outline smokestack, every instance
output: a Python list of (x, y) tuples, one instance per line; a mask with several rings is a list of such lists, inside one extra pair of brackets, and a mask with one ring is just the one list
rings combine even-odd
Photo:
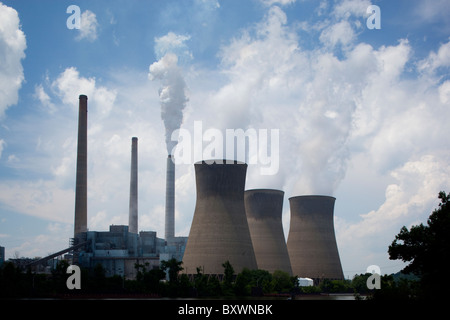
[(74, 237), (79, 233), (87, 231), (87, 99), (88, 99), (86, 95), (79, 95), (79, 110), (78, 133), (77, 160), (76, 183), (75, 208)]
[(165, 239), (167, 240), (175, 236), (175, 225), (174, 227), (175, 214), (175, 166), (173, 157), (169, 154), (167, 160), (166, 183), (166, 187), (165, 220)]
[(137, 158), (138, 152), (138, 140), (137, 136), (132, 138), (131, 159), (131, 163), (130, 186), (129, 212), (129, 232), (138, 234), (138, 156)]
[(277, 270), (282, 270), (292, 275), (292, 271), (283, 230), (282, 221), (282, 212), (284, 192), (280, 190), (266, 189), (245, 190), (244, 197), (246, 214), (258, 267), (258, 269), (266, 270), (272, 273)]
[(244, 268), (257, 269), (257, 265), (247, 220), (245, 213), (244, 194), (247, 164), (240, 162), (228, 160), (222, 160), (213, 162), (208, 160), (195, 163), (197, 197), (194, 215), (183, 259), (184, 273), (189, 274), (197, 274), (197, 268), (201, 267), (204, 274), (222, 275), (224, 271), (223, 263), (229, 261), (237, 274)]
[(290, 228), (288, 237), (287, 246), (294, 275), (312, 278), (316, 283), (322, 279), (344, 279), (335, 236), (333, 217), (335, 198), (327, 196), (299, 196), (289, 198), (291, 214)]

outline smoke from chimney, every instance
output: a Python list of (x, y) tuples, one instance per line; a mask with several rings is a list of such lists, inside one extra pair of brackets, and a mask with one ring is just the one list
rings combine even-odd
[(186, 85), (182, 73), (181, 68), (177, 65), (178, 61), (177, 55), (171, 53), (167, 53), (158, 61), (149, 66), (149, 79), (153, 80), (157, 79), (162, 81), (162, 86), (159, 91), (160, 102), (161, 106), (161, 117), (165, 126), (165, 138), (168, 155), (172, 154), (172, 151), (177, 142), (171, 141), (172, 132), (180, 128), (183, 118), (183, 110), (185, 107), (188, 100), (185, 93)]

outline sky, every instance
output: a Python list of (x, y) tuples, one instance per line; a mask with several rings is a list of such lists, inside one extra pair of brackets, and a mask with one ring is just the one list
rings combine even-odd
[[(448, 0), (393, 1), (343, 0), (245, 0), (59, 1), (3, 0), (0, 4), (0, 244), (6, 248), (6, 258), (44, 256), (67, 247), (73, 234), (78, 107), (78, 96), (88, 95), (88, 229), (98, 231), (108, 230), (111, 224), (128, 224), (131, 137), (139, 138), (139, 230), (156, 231), (159, 237), (164, 237), (165, 170), (167, 154), (177, 144), (170, 138), (174, 129), (181, 129), (193, 135), (197, 124), (202, 124), (202, 151), (214, 156), (210, 149), (213, 139), (204, 132), (233, 129), (279, 132), (279, 139), (266, 142), (279, 160), (276, 173), (261, 174), (262, 160), (248, 166), (246, 188), (271, 188), (284, 190), (283, 225), (286, 238), (289, 230), (289, 196), (316, 194), (336, 197), (334, 219), (337, 242), (345, 277), (365, 272), (369, 265), (378, 265), (384, 275), (400, 271), (405, 263), (389, 260), (387, 249), (401, 228), (424, 223), (438, 204), (438, 191), (449, 191), (450, 171), (450, 127), (448, 123), (450, 112), (450, 25)], [(176, 165), (176, 236), (188, 236), (195, 206), (195, 176), (193, 163), (203, 156), (193, 152), (187, 162)], [(379, 7), (379, 16), (367, 10), (372, 4)], [(80, 14), (67, 8), (76, 5)], [(376, 20), (381, 28), (373, 28)]]

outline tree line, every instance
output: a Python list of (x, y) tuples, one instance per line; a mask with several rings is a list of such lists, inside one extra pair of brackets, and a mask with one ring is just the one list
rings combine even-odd
[[(0, 270), (0, 298), (7, 299), (30, 297), (40, 298), (47, 297), (64, 298), (90, 296), (101, 298), (111, 296), (162, 297), (233, 298), (256, 296), (279, 296), (287, 298), (302, 294), (343, 293), (355, 294), (357, 297), (370, 295), (374, 293), (365, 286), (370, 273), (357, 275), (351, 280), (335, 280), (323, 279), (318, 286), (304, 287), (299, 287), (296, 275), (292, 277), (286, 272), (278, 270), (272, 273), (265, 270), (256, 270), (244, 269), (237, 275), (232, 265), (227, 261), (222, 264), (224, 271), (222, 277), (203, 274), (201, 268), (197, 268), (195, 275), (179, 274), (182, 269), (182, 262), (172, 259), (168, 261), (162, 261), (160, 268), (149, 268), (147, 264), (136, 264), (137, 275), (136, 279), (130, 280), (118, 275), (107, 277), (105, 270), (100, 263), (92, 269), (81, 268), (81, 290), (68, 290), (66, 283), (69, 276), (66, 272), (69, 263), (64, 260), (58, 262), (55, 269), (49, 274), (35, 274), (29, 270), (25, 272), (10, 262), (5, 263)], [(396, 292), (401, 286), (404, 291), (404, 283), (392, 280), (392, 276), (382, 276), (382, 287), (386, 292), (388, 287)]]

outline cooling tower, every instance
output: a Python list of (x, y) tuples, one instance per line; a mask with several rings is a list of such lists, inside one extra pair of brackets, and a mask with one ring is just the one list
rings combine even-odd
[(245, 211), (244, 194), (247, 164), (230, 160), (221, 160), (210, 163), (214, 160), (195, 162), (196, 186), (197, 196), (193, 220), (184, 255), (183, 262), (184, 272), (188, 274), (195, 274), (199, 266), (204, 274), (222, 275), (224, 271), (223, 263), (229, 261), (237, 274), (245, 267), (251, 269), (257, 269), (257, 265), (251, 239)]
[(244, 196), (246, 214), (258, 268), (269, 271), (271, 274), (276, 270), (282, 270), (292, 275), (292, 271), (283, 230), (282, 221), (282, 212), (284, 192), (280, 190), (264, 189), (246, 190)]
[(87, 231), (87, 99), (88, 99), (86, 95), (79, 95), (79, 108), (78, 131), (77, 160), (76, 179), (75, 202), (74, 237), (79, 233)]
[(129, 212), (129, 232), (138, 234), (138, 160), (137, 156), (138, 152), (138, 140), (137, 136), (132, 138), (131, 159), (130, 187)]
[(168, 155), (167, 161), (166, 182), (165, 219), (165, 239), (173, 238), (175, 235), (175, 228), (174, 224), (175, 216), (174, 209), (175, 211), (175, 166), (174, 161), (171, 155)]
[(332, 279), (344, 279), (335, 236), (333, 217), (335, 198), (327, 196), (298, 196), (289, 198), (291, 215), (289, 235), (288, 236), (287, 246), (290, 258), (293, 274), (302, 277), (313, 278), (316, 282), (323, 278)]

